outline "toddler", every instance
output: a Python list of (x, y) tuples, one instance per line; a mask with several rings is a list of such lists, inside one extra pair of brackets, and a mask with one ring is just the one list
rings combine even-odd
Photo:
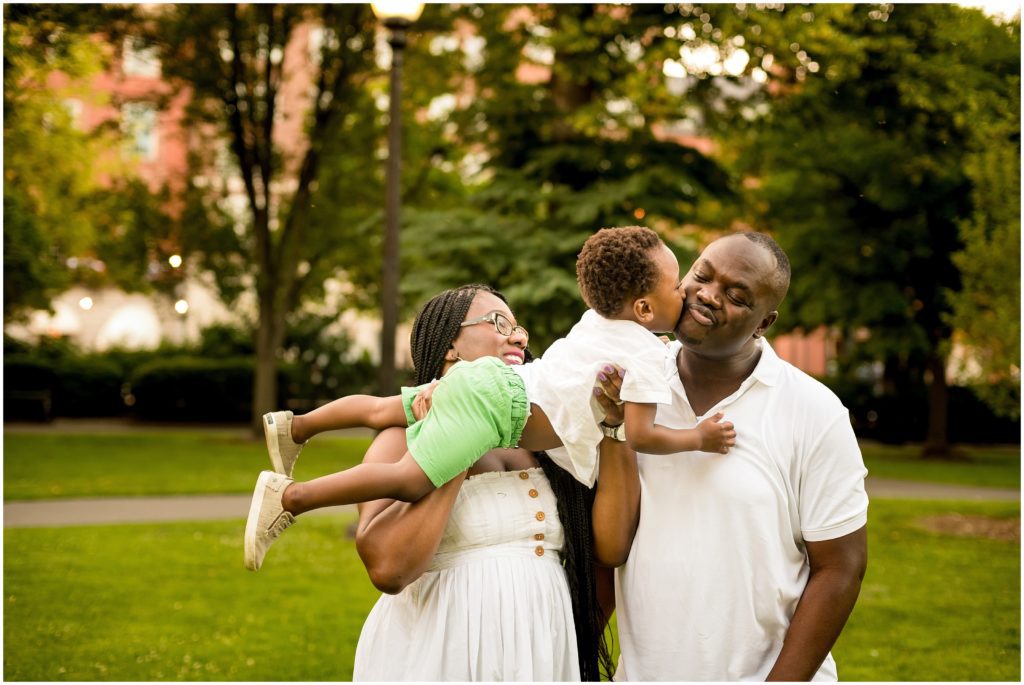
[[(524, 366), (519, 357), (488, 357), (456, 363), (432, 390), (430, 411), (419, 421), (412, 412), (414, 399), (430, 385), (402, 389), (402, 395), (384, 398), (356, 395), (338, 399), (302, 417), (276, 411), (263, 417), (268, 448), (275, 471), (264, 471), (257, 482), (245, 532), (245, 566), (258, 570), (271, 542), (294, 521), (294, 515), (315, 508), (387, 498), (413, 502), (457, 476), (490, 449), (520, 446), (533, 451), (547, 451), (553, 460), (590, 487), (596, 478), (598, 446), (603, 436), (627, 441), (634, 450), (652, 454), (697, 451), (725, 453), (735, 442), (735, 431), (719, 412), (691, 429), (671, 429), (654, 424), (656, 404), (671, 402), (666, 374), (667, 348), (655, 333), (674, 330), (683, 307), (677, 259), (652, 230), (640, 227), (602, 229), (586, 241), (577, 261), (577, 277), (583, 299), (590, 308), (565, 338), (555, 341), (543, 358)], [(320, 480), (316, 491), (303, 502), (291, 491), (291, 471), (303, 443), (317, 431), (358, 426), (380, 429), (407, 425), (408, 452), (396, 463), (364, 463)], [(625, 370), (619, 400), (625, 402), (625, 428), (599, 425), (603, 415), (594, 399), (594, 379), (610, 362)], [(525, 331), (496, 310), (462, 325), (493, 324), (500, 335), (525, 335)], [(293, 417), (318, 427), (294, 440)]]

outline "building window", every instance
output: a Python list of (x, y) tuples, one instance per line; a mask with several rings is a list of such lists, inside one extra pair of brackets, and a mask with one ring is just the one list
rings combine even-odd
[(138, 48), (133, 43), (133, 39), (129, 37), (125, 39), (122, 52), (123, 58), (122, 72), (127, 76), (134, 76), (159, 78), (161, 74), (161, 66), (156, 47)]
[(158, 152), (157, 109), (152, 103), (142, 102), (130, 102), (122, 104), (121, 113), (121, 127), (125, 137), (125, 155), (129, 157), (136, 157), (146, 161), (156, 160)]

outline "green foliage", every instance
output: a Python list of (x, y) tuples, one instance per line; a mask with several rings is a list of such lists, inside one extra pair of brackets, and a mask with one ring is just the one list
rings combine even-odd
[[(766, 11), (747, 26), (746, 37), (774, 56), (779, 83), (768, 114), (745, 129), (743, 167), (761, 180), (754, 196), (757, 218), (775, 232), (794, 263), (794, 277), (781, 325), (791, 327), (839, 326), (848, 331), (867, 328), (872, 336), (858, 345), (858, 354), (874, 359), (933, 353), (950, 332), (942, 320), (950, 306), (944, 292), (959, 289), (960, 277), (951, 256), (961, 246), (957, 225), (970, 212), (971, 181), (961, 164), (975, 122), (965, 114), (975, 91), (999, 102), (1016, 97), (1019, 69), (1019, 36), (978, 13), (948, 5), (898, 6), (886, 10), (866, 5), (847, 6), (816, 6), (808, 22), (805, 7), (791, 7), (782, 12)], [(767, 26), (759, 38), (751, 34), (750, 25)], [(807, 56), (803, 62), (793, 50), (804, 50)], [(806, 68), (814, 60), (816, 73)]]
[[(793, 261), (793, 281), (777, 325), (782, 330), (830, 326), (841, 334), (840, 370), (847, 374), (864, 362), (884, 361), (886, 387), (892, 392), (925, 377), (930, 389), (927, 453), (948, 455), (945, 366), (952, 331), (950, 294), (961, 290), (961, 273), (953, 255), (964, 247), (961, 226), (974, 210), (976, 177), (963, 162), (985, 122), (1006, 121), (1019, 96), (1020, 52), (1019, 21), (999, 25), (979, 11), (951, 5), (872, 5), (756, 6), (739, 10), (716, 8), (708, 21), (722, 27), (718, 43), (735, 45), (735, 34), (754, 58), (747, 71), (757, 68), (767, 83), (753, 98), (725, 107), (729, 115), (718, 118), (718, 131), (736, 150), (736, 169), (747, 177), (749, 222), (774, 233)], [(992, 274), (1010, 298), (1015, 267)]]
[(57, 381), (53, 364), (47, 360), (24, 354), (5, 354), (3, 366), (4, 374), (4, 420), (24, 420), (47, 421), (53, 419), (53, 396)]
[(962, 289), (949, 294), (952, 310), (946, 320), (963, 335), (956, 339), (966, 346), (966, 353), (960, 364), (960, 373), (967, 378), (975, 392), (998, 413), (1015, 418), (1020, 417), (1020, 191), (1020, 99), (1010, 98), (996, 104), (995, 120), (985, 123), (980, 115), (974, 121), (972, 151), (962, 163), (966, 174), (971, 180), (973, 212), (959, 226), (963, 249), (952, 256), (961, 274)]
[(4, 7), (4, 321), (20, 317), (30, 309), (48, 308), (51, 297), (75, 282), (90, 286), (115, 285), (130, 291), (175, 285), (154, 280), (146, 270), (162, 238), (166, 238), (175, 226), (161, 208), (167, 196), (155, 195), (134, 174), (133, 166), (117, 156), (121, 133), (107, 121), (86, 132), (73, 121), (68, 102), (75, 101), (97, 107), (110, 105), (109, 98), (92, 86), (92, 79), (110, 66), (109, 55), (98, 35), (116, 42), (126, 10), (116, 7), (83, 8), (70, 5), (9, 5)]
[[(459, 20), (471, 23), (484, 41), (482, 60), (461, 76), (471, 83), (475, 97), (449, 115), (465, 148), (467, 169), (480, 165), (468, 178), (468, 197), (461, 205), (447, 208), (417, 207), (408, 213), (405, 253), (414, 255), (404, 270), (403, 291), (419, 302), (445, 286), (484, 281), (502, 289), (531, 331), (531, 347), (537, 352), (568, 330), (585, 308), (575, 284), (575, 257), (586, 238), (601, 227), (642, 223), (656, 228), (677, 251), (683, 264), (696, 252), (698, 235), (682, 231), (684, 224), (695, 222), (703, 203), (730, 195), (730, 179), (718, 165), (696, 150), (660, 136), (657, 128), (679, 106), (665, 91), (659, 74), (666, 47), (649, 36), (668, 17), (665, 6), (628, 6), (605, 12), (593, 5), (481, 5), (462, 8)], [(534, 68), (534, 78), (520, 79), (522, 69)]]
[(89, 201), (97, 187), (94, 171), (99, 152), (97, 141), (74, 127), (63, 99), (88, 96), (79, 88), (48, 89), (46, 80), (56, 70), (83, 80), (103, 67), (101, 49), (83, 34), (69, 31), (45, 11), (37, 13), (4, 7), (4, 322), (30, 308), (48, 307), (50, 297), (71, 281), (64, 260), (82, 251), (95, 236), (93, 223), (89, 220)]
[[(904, 384), (893, 390), (880, 391), (878, 383), (859, 381), (849, 376), (839, 375), (821, 379), (839, 398), (849, 410), (854, 431), (860, 439), (878, 441), (889, 444), (918, 443), (926, 439), (929, 413), (927, 388), (922, 380)], [(954, 419), (948, 427), (948, 438), (955, 443), (990, 444), (1019, 444), (1021, 427), (1019, 419), (1000, 416), (975, 393), (963, 386), (949, 386), (948, 391), (948, 412)], [(1014, 388), (1009, 381), (993, 382), (989, 391), (992, 395), (1005, 396), (1014, 393)]]
[[(295, 320), (284, 343), (283, 357), (286, 361), (287, 384), (282, 393), (288, 407), (298, 412), (305, 412), (340, 396), (354, 394), (374, 394), (377, 368), (366, 352), (357, 356), (352, 347), (352, 342), (348, 335), (335, 324), (335, 316), (306, 315)], [(412, 378), (403, 379), (403, 384), (410, 384)]]
[(235, 421), (247, 419), (250, 411), (253, 376), (252, 358), (212, 359), (185, 356), (152, 361), (136, 369), (130, 381), (135, 413), (141, 418), (171, 421)]
[(122, 396), (123, 375), (119, 364), (99, 356), (83, 356), (64, 359), (56, 368), (57, 379), (54, 411), (57, 416), (117, 416), (125, 413), (126, 408)]

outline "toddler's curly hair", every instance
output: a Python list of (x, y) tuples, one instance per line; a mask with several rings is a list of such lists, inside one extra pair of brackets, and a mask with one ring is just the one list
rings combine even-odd
[(654, 289), (659, 276), (654, 257), (654, 250), (662, 245), (662, 241), (652, 229), (638, 226), (601, 229), (586, 240), (578, 256), (576, 266), (578, 286), (585, 303), (603, 317), (611, 317), (618, 313), (624, 303), (640, 298)]

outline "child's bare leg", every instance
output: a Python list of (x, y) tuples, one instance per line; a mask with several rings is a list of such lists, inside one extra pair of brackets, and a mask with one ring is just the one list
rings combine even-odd
[(291, 437), (294, 442), (302, 444), (317, 434), (326, 431), (361, 426), (381, 430), (388, 427), (408, 425), (401, 395), (378, 397), (366, 395), (350, 395), (335, 400), (303, 415), (293, 416), (291, 426)]
[(408, 451), (397, 463), (363, 463), (349, 469), (305, 482), (294, 482), (285, 489), (282, 496), (282, 504), (285, 510), (295, 516), (318, 508), (363, 502), (386, 498), (414, 503), (436, 488)]
[(305, 414), (293, 416), (291, 427), (291, 437), (297, 443), (303, 443), (318, 434), (327, 431), (337, 429), (341, 420), (341, 399), (337, 399)]

